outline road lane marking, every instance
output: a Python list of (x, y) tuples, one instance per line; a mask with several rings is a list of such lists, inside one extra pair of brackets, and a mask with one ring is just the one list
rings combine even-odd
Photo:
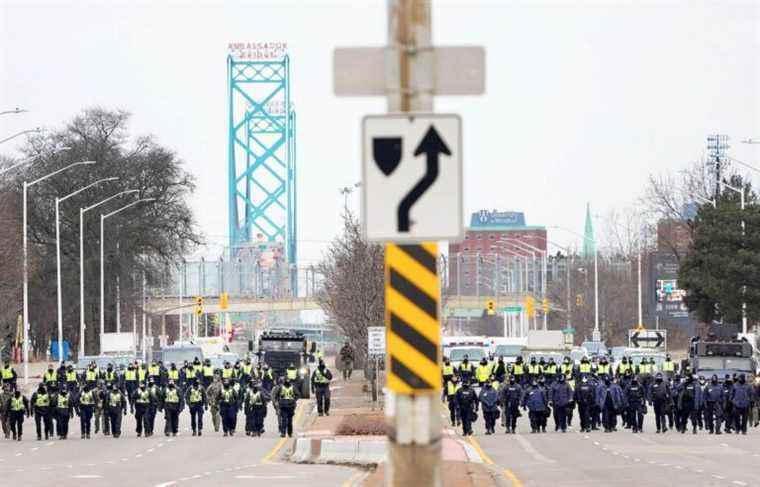
[(52, 442), (47, 442), (45, 446), (52, 446), (56, 443)]
[(748, 484), (745, 482), (740, 481), (736, 480), (731, 483), (741, 486), (745, 486)]
[(160, 483), (162, 484), (158, 484), (154, 487), (168, 487), (177, 483), (176, 481), (168, 481), (170, 482)]
[(135, 458), (140, 458), (144, 455), (140, 454), (137, 454), (136, 453)]
[(724, 478), (726, 477), (722, 476), (716, 474), (713, 474), (712, 476), (717, 479), (721, 480), (726, 479)]
[[(280, 449), (284, 446), (288, 439), (287, 437), (283, 438), (280, 438), (271, 451), (269, 452), (262, 458), (261, 463), (268, 463), (278, 454)], [(305, 409), (304, 403), (302, 403), (297, 407), (295, 415), (293, 419), (293, 424), (297, 424), (302, 414), (304, 407)]]
[(16, 453), (15, 456), (18, 457), (23, 455), (23, 453), (19, 452), (20, 453)]
[(248, 479), (271, 480), (282, 480), (295, 479), (298, 477), (291, 475), (276, 475), (268, 476), (246, 475), (238, 475), (233, 478), (240, 479)]
[(70, 477), (76, 479), (99, 479), (103, 477), (99, 475), (74, 475)]
[(533, 446), (527, 439), (520, 435), (515, 435), (515, 438), (525, 451), (533, 457), (536, 461), (544, 463), (556, 463), (556, 461), (545, 456), (536, 450)]
[(35, 451), (39, 450), (39, 447), (35, 447), (30, 449), (31, 452), (35, 452)]
[(147, 453), (151, 453), (154, 452), (154, 448), (151, 448), (147, 450)]
[[(481, 457), (486, 464), (493, 465), (495, 462), (485, 452), (477, 441), (473, 436), (468, 436), (467, 440)], [(513, 487), (524, 487), (523, 484), (517, 476), (511, 470), (507, 468), (503, 468), (502, 472), (505, 477), (511, 481)], [(515, 436), (518, 438), (520, 436)]]

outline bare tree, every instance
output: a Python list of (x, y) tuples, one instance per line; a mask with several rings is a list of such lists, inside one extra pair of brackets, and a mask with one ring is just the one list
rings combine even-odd
[(384, 248), (379, 245), (368, 243), (362, 236), (359, 222), (352, 213), (346, 212), (343, 216), (344, 224), (343, 233), (332, 241), (322, 261), (316, 269), (323, 277), (323, 287), (317, 295), (317, 301), (341, 332), (350, 340), (362, 363), (367, 356), (367, 326), (382, 326), (384, 322)]

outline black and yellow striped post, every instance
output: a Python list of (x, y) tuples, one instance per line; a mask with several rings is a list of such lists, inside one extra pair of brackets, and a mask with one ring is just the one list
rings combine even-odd
[(432, 243), (409, 245), (387, 245), (385, 260), (385, 297), (386, 301), (385, 320), (387, 339), (387, 376), (388, 388), (395, 393), (413, 395), (440, 392), (442, 379), (440, 365), (440, 328), (439, 317), (440, 287), (437, 269), (437, 245)]
[(389, 418), (389, 456), (386, 474), (386, 485), (395, 487), (415, 484), (419, 487), (439, 487), (441, 483), (440, 471), (441, 451), (441, 414), (440, 392), (442, 385), (440, 362), (440, 287), (437, 270), (438, 250), (434, 242), (406, 245), (386, 244), (385, 265), (385, 311), (388, 401), (386, 412)]

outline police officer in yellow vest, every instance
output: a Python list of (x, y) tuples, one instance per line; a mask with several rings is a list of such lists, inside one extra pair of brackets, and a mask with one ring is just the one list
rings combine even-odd
[(475, 376), (479, 386), (482, 388), (489, 380), (491, 373), (491, 367), (487, 360), (484, 357), (480, 362), (478, 366), (475, 371)]
[(153, 400), (152, 396), (145, 383), (141, 383), (135, 392), (131, 402), (133, 402), (135, 406), (134, 412), (136, 423), (136, 431), (137, 437), (141, 437), (144, 430), (146, 438), (150, 436), (149, 414), (149, 410)]
[(591, 375), (592, 371), (592, 366), (587, 356), (584, 356), (581, 360), (578, 369), (579, 376), (584, 377), (582, 376), (587, 376)]
[(446, 393), (447, 383), (451, 380), (454, 375), (455, 370), (450, 361), (449, 357), (444, 357), (444, 361), (442, 369), (443, 387), (443, 398), (446, 399)]
[(623, 358), (622, 356), (621, 362), (618, 366), (616, 373), (618, 377), (624, 377), (629, 370), (631, 370), (631, 365), (629, 362), (628, 358), (624, 356)]
[(246, 418), (245, 430), (247, 436), (260, 436), (264, 431), (264, 419), (266, 415), (266, 399), (255, 382), (250, 382), (245, 394), (243, 402), (245, 403), (244, 410)]
[(665, 360), (662, 365), (662, 371), (666, 378), (670, 379), (674, 377), (677, 371), (676, 365), (671, 359), (670, 355), (666, 355)]
[(322, 359), (319, 359), (318, 365), (312, 375), (311, 382), (311, 388), (316, 397), (318, 413), (319, 417), (325, 415), (329, 416), (330, 404), (330, 383), (333, 377), (331, 371), (327, 368)]
[(252, 378), (253, 366), (250, 357), (247, 357), (241, 366), (240, 371), (241, 369), (240, 384), (249, 384)]
[(160, 378), (161, 369), (157, 362), (153, 361), (147, 370), (148, 379), (152, 378), (157, 385), (161, 384), (161, 376)]
[(48, 369), (44, 372), (43, 377), (43, 381), (46, 386), (49, 387), (53, 384), (57, 384), (58, 380), (58, 374), (54, 369), (52, 364), (48, 364)]
[(65, 377), (66, 387), (68, 390), (69, 394), (75, 394), (79, 387), (78, 379), (77, 374), (73, 367), (73, 365), (69, 364), (66, 369)]
[(208, 411), (208, 404), (206, 394), (204, 389), (198, 386), (197, 381), (192, 381), (190, 386), (187, 392), (186, 399), (190, 411), (192, 434), (194, 436), (202, 436), (204, 410)]
[(468, 354), (465, 354), (463, 359), (459, 366), (458, 371), (459, 378), (461, 383), (470, 382), (473, 378), (473, 376), (475, 371), (475, 367), (469, 360)]
[(181, 396), (173, 380), (170, 379), (169, 381), (163, 397), (163, 407), (165, 415), (165, 436), (176, 436), (178, 432), (179, 418), (179, 414), (183, 408), (183, 404)]
[(611, 366), (608, 362), (607, 357), (602, 357), (599, 362), (597, 366), (597, 375), (603, 380), (604, 376), (612, 377), (612, 371)]
[(537, 381), (539, 377), (542, 373), (542, 368), (537, 361), (535, 357), (531, 357), (530, 362), (527, 368), (528, 381)]
[(134, 405), (135, 395), (138, 388), (138, 372), (135, 368), (134, 364), (130, 363), (127, 369), (124, 373), (124, 382), (126, 393), (130, 408), (130, 412), (134, 414), (135, 409)]
[(37, 433), (37, 439), (39, 442), (42, 438), (42, 433), (44, 428), (44, 436), (47, 441), (53, 434), (53, 427), (51, 411), (50, 397), (44, 384), (40, 384), (37, 391), (32, 395), (31, 402), (33, 408)]
[(103, 374), (103, 378), (106, 386), (112, 385), (117, 388), (118, 384), (118, 375), (114, 369), (113, 364), (109, 363), (106, 370)]
[(202, 381), (203, 387), (207, 389), (214, 379), (214, 368), (211, 363), (210, 359), (205, 359), (204, 364), (202, 368)]
[(97, 382), (99, 377), (99, 372), (96, 364), (93, 362), (89, 364), (89, 365), (85, 372), (84, 376), (85, 380), (85, 384), (91, 388), (95, 388), (97, 386)]
[(55, 409), (56, 431), (60, 440), (66, 440), (67, 438), (69, 426), (69, 422), (73, 408), (73, 402), (66, 388), (64, 388), (56, 395), (55, 402)]
[(11, 365), (10, 361), (6, 360), (2, 369), (0, 369), (0, 377), (2, 384), (9, 384), (11, 390), (15, 390), (16, 388), (17, 374)]
[(526, 379), (525, 366), (523, 362), (523, 358), (520, 356), (518, 356), (515, 361), (510, 368), (510, 375), (514, 376), (515, 380), (518, 384), (522, 384)]
[(444, 387), (444, 392), (446, 397), (450, 415), (451, 426), (459, 426), (461, 422), (456, 394), (461, 389), (461, 385), (457, 376), (453, 375), (450, 381), (448, 381)]
[(222, 370), (222, 379), (231, 381), (233, 379), (234, 371), (234, 370), (229, 362), (225, 361), (224, 366)]
[(290, 437), (292, 437), (293, 431), (293, 418), (298, 397), (298, 393), (293, 384), (286, 376), (285, 380), (279, 394), (280, 426), (280, 436), (284, 438), (286, 434)]
[(182, 389), (180, 379), (180, 372), (178, 368), (177, 370), (176, 364), (172, 362), (167, 372), (167, 376), (168, 380), (173, 382), (175, 386), (181, 391)]
[(119, 438), (121, 433), (122, 416), (127, 414), (127, 402), (120, 390), (112, 384), (107, 385), (106, 400), (104, 406), (108, 414), (112, 437), (115, 438)]
[(15, 390), (9, 401), (9, 414), (10, 428), (13, 440), (21, 441), (23, 433), (23, 428), (24, 416), (28, 417), (31, 413), (29, 401), (21, 394), (19, 390)]
[(96, 399), (96, 394), (89, 385), (85, 385), (84, 389), (79, 396), (76, 402), (76, 410), (80, 420), (81, 439), (90, 439), (91, 429), (91, 422), (95, 406)]

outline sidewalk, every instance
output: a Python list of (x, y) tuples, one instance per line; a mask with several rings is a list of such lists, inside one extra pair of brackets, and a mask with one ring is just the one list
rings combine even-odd
[[(353, 484), (368, 487), (381, 487), (384, 483), (387, 443), (384, 412), (375, 404), (371, 403), (364, 387), (367, 382), (363, 378), (361, 372), (357, 371), (349, 382), (337, 377), (333, 382), (330, 415), (319, 417), (316, 412), (316, 403), (302, 431), (298, 434), (291, 453), (290, 460), (297, 463), (334, 464), (352, 465), (367, 469), (367, 473)], [(446, 428), (441, 439), (443, 486), (448, 487), (487, 487), (501, 484), (477, 452), (451, 429)]]

